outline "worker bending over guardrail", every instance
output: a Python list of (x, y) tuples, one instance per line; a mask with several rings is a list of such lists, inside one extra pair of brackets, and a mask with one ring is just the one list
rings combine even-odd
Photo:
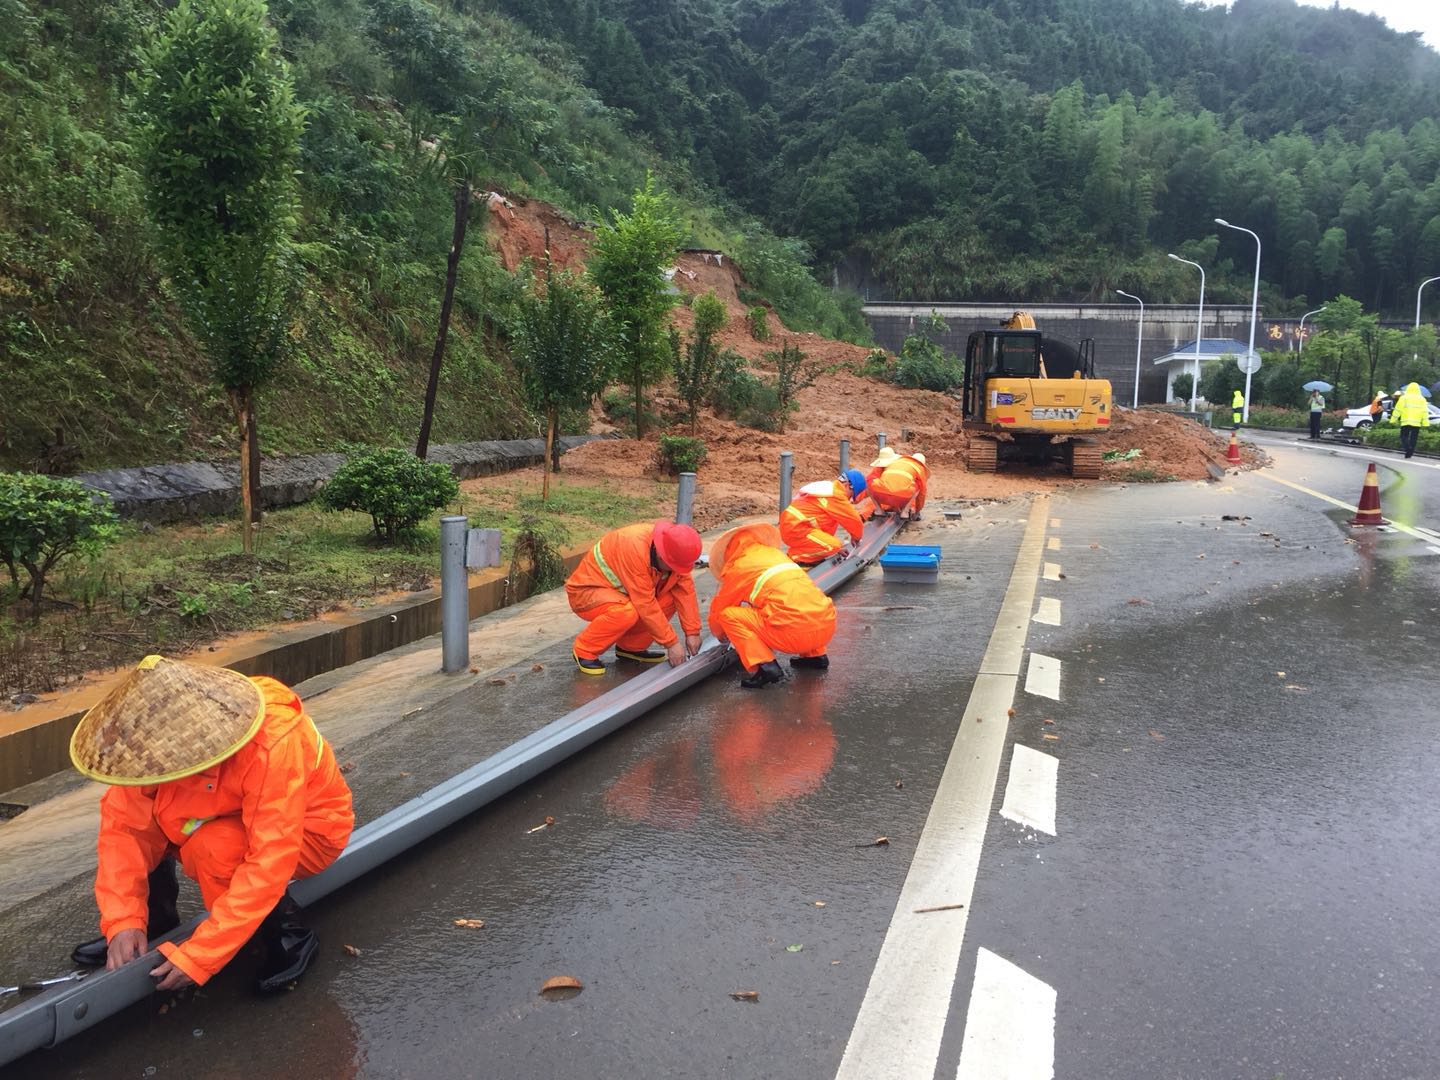
[(791, 559), (802, 566), (813, 566), (841, 552), (845, 546), (838, 536), (843, 528), (857, 545), (862, 540), (865, 524), (855, 504), (863, 495), (866, 485), (863, 474), (857, 469), (849, 469), (839, 479), (814, 482), (801, 487), (795, 499), (781, 512), (779, 525), (780, 533)]

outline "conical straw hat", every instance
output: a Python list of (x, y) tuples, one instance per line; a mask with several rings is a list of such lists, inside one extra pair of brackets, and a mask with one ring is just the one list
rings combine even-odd
[(252, 681), (237, 672), (147, 656), (127, 679), (84, 715), (71, 738), (70, 755), (77, 769), (91, 778), (113, 785), (135, 786), (156, 784), (199, 773), (234, 754), (257, 733), (264, 716), (264, 697)]
[(869, 468), (885, 467), (899, 460), (900, 456), (893, 448), (888, 445), (880, 449), (878, 455), (870, 464)]
[(763, 544), (783, 550), (784, 542), (777, 526), (763, 521), (735, 527), (723, 534), (713, 543), (709, 558), (709, 570), (718, 581), (723, 573), (723, 565), (730, 546), (739, 535), (747, 533)]

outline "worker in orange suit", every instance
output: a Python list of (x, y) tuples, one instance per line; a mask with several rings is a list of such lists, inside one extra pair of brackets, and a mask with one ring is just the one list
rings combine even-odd
[(785, 676), (775, 657), (775, 650), (793, 654), (791, 667), (828, 669), (827, 646), (835, 631), (836, 618), (833, 602), (779, 547), (784, 543), (776, 526), (762, 523), (736, 527), (721, 536), (712, 547), (709, 569), (721, 584), (710, 605), (709, 624), (717, 640), (731, 642), (745, 671), (740, 685), (750, 690), (781, 681)]
[[(691, 571), (702, 550), (702, 540), (693, 527), (663, 520), (627, 526), (605, 534), (583, 558), (566, 583), (567, 598), (573, 611), (590, 624), (575, 638), (571, 653), (579, 670), (586, 675), (604, 675), (605, 667), (600, 655), (614, 644), (617, 659), (649, 664), (667, 660), (674, 667), (699, 651), (701, 622)], [(669, 622), (677, 613), (684, 636), (683, 643)], [(663, 652), (650, 650), (651, 643), (659, 644)]]
[(865, 492), (865, 478), (857, 469), (851, 469), (836, 480), (820, 481), (802, 486), (794, 500), (781, 512), (779, 528), (790, 559), (803, 566), (813, 566), (841, 552), (845, 545), (838, 537), (842, 527), (858, 545), (863, 536), (864, 522), (854, 503)]
[(71, 738), (71, 759), (82, 773), (111, 786), (102, 797), (95, 890), (102, 937), (78, 946), (71, 955), (78, 964), (114, 969), (146, 952), (148, 941), (178, 926), (176, 861), (199, 886), (208, 915), (186, 942), (159, 944), (165, 960), (151, 972), (161, 992), (205, 983), (226, 965), (258, 930), (265, 948), (258, 985), (263, 992), (283, 989), (303, 974), (319, 947), (288, 890), (290, 879), (316, 874), (337, 859), (349, 838), (354, 821), (351, 794), (331, 751), (294, 692), (275, 680), (150, 656), (82, 719)]
[(918, 520), (924, 505), (929, 472), (924, 453), (898, 455), (888, 464), (882, 465), (878, 457), (871, 467), (880, 469), (880, 474), (868, 482), (867, 486), (870, 496), (881, 509), (900, 512), (909, 504), (911, 508), (910, 518)]

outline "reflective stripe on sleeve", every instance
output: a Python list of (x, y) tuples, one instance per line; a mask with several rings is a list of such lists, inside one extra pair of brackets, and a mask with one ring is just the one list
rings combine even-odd
[(788, 561), (774, 564), (759, 575), (747, 601), (753, 605), (765, 584), (775, 575), (789, 571), (804, 572), (803, 568), (792, 562)]
[(610, 585), (623, 595), (629, 595), (618, 575), (610, 568), (601, 551), (601, 545), (598, 540), (593, 547), (592, 552), (598, 567)]

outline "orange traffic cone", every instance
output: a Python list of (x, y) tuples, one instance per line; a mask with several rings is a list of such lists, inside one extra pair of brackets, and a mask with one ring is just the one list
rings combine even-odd
[(1375, 464), (1371, 462), (1368, 467), (1356, 516), (1348, 520), (1352, 526), (1373, 526), (1390, 524), (1381, 514), (1378, 478)]
[(1237, 465), (1243, 464), (1242, 460), (1236, 432), (1232, 431), (1226, 457), (1227, 463)]

